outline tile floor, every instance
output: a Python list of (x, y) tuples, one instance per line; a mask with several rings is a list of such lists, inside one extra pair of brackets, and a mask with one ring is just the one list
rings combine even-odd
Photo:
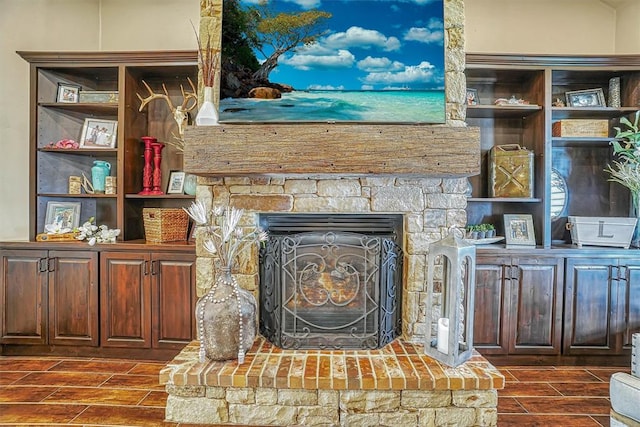
[[(163, 421), (166, 396), (162, 386), (158, 385), (158, 374), (164, 363), (145, 361), (88, 358), (22, 357), (0, 357), (0, 425), (97, 426), (178, 426)], [(499, 392), (499, 426), (569, 426), (609, 426), (608, 380), (612, 373), (626, 370), (622, 368), (594, 367), (542, 367), (504, 366), (499, 368), (506, 378), (506, 388)]]

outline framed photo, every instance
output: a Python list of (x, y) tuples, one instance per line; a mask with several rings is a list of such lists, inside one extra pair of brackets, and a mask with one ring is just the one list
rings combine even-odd
[(606, 104), (602, 87), (597, 89), (592, 89), (566, 92), (567, 107), (605, 107)]
[(185, 172), (179, 171), (172, 171), (169, 180), (167, 190), (167, 194), (183, 194), (185, 177)]
[(73, 229), (78, 227), (80, 222), (80, 217), (81, 203), (77, 202), (50, 202), (47, 203), (47, 207), (45, 221), (45, 225), (52, 225), (59, 229), (68, 228)]
[(466, 99), (467, 105), (478, 105), (479, 103), (478, 93), (477, 89), (473, 89), (467, 88), (466, 93)]
[(88, 118), (85, 120), (81, 135), (79, 147), (82, 148), (102, 148), (107, 149), (116, 147), (117, 133), (117, 121)]
[(61, 103), (79, 103), (79, 94), (82, 86), (64, 83), (58, 83), (58, 87), (56, 99), (56, 102)]
[(526, 214), (505, 214), (504, 219), (505, 237), (507, 246), (535, 246), (536, 244), (532, 215)]

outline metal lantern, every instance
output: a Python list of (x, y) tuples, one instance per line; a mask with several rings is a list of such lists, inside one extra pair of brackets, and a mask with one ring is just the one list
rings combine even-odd
[[(447, 237), (429, 246), (427, 288), (427, 320), (430, 326), (424, 347), (425, 354), (449, 366), (457, 366), (470, 358), (473, 350), (473, 326), (475, 275), (475, 257), (476, 249), (474, 245), (450, 232)], [(436, 268), (436, 261), (441, 256), (442, 275), (441, 279), (434, 279), (434, 272)], [(440, 295), (440, 312), (433, 309), (435, 300)]]

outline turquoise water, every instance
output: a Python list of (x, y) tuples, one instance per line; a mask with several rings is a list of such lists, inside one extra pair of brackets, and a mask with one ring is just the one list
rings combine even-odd
[(443, 123), (445, 119), (445, 91), (428, 91), (400, 90), (398, 91), (296, 91), (289, 93), (283, 93), (281, 99), (273, 100), (247, 99), (223, 99), (220, 103), (220, 122), (272, 121), (360, 121), (383, 122), (412, 122)]

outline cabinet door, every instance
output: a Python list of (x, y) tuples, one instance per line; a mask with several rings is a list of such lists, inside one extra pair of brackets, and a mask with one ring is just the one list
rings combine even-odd
[(506, 312), (503, 305), (507, 288), (507, 284), (511, 279), (505, 275), (509, 272), (509, 258), (499, 257), (477, 257), (476, 264), (476, 278), (474, 308), (474, 347), (484, 354), (507, 354), (508, 348), (504, 328), (507, 323)]
[(622, 294), (619, 299), (622, 303), (621, 311), (622, 317), (623, 344), (625, 348), (631, 348), (632, 335), (640, 331), (640, 260), (621, 260), (620, 264), (624, 263), (624, 267), (621, 265), (620, 270), (621, 279), (623, 279), (621, 288)]
[(568, 258), (566, 265), (564, 337), (563, 349), (565, 354), (570, 355), (588, 354), (586, 355), (612, 354), (616, 352), (617, 345), (614, 332), (615, 320), (614, 315), (617, 303), (617, 284), (611, 280), (611, 272), (617, 265), (616, 259)]
[(47, 338), (46, 322), (47, 316), (47, 251), (41, 250), (7, 250), (1, 252), (0, 277), (0, 307), (2, 334), (0, 342), (4, 344), (47, 344)]
[(195, 256), (187, 254), (156, 254), (152, 261), (154, 310), (153, 311), (153, 348), (181, 349), (195, 338), (195, 317), (194, 313), (195, 291)]
[(49, 311), (48, 319), (49, 335), (49, 344), (62, 345), (83, 345), (98, 346), (98, 257), (96, 252), (80, 251), (50, 251), (49, 256), (49, 266), (52, 267), (49, 273), (49, 293), (48, 297)]
[(555, 258), (521, 257), (513, 260), (511, 287), (510, 291), (509, 316), (509, 354), (560, 354), (561, 348), (562, 313), (562, 292), (563, 260)]
[(101, 346), (108, 347), (151, 348), (151, 267), (150, 258), (147, 253), (121, 252), (102, 252), (100, 262)]

